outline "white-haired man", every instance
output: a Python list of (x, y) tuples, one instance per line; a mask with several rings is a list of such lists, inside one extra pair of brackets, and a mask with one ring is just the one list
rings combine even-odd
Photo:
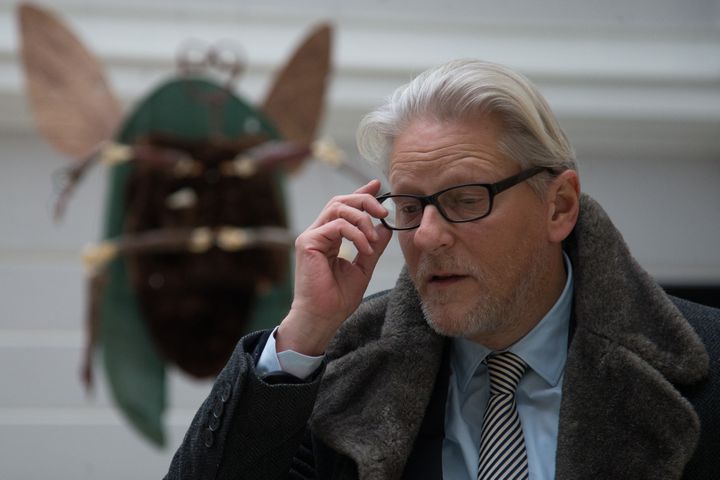
[[(358, 135), (360, 152), (384, 167), (392, 192), (380, 196), (378, 180), (330, 201), (312, 225), (297, 238), (295, 294), (290, 312), (276, 330), (248, 335), (241, 342), (194, 421), (171, 466), (168, 478), (464, 479), (711, 478), (719, 454), (717, 405), (720, 311), (668, 297), (636, 263), (602, 209), (581, 191), (573, 152), (548, 105), (526, 78), (504, 67), (483, 61), (455, 61), (421, 74), (363, 120)], [(395, 288), (362, 300), (374, 268), (395, 230), (406, 262)], [(359, 253), (352, 263), (337, 257), (343, 238), (353, 242)]]

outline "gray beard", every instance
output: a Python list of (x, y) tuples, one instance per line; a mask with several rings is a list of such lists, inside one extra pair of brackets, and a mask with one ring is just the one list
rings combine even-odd
[[(529, 268), (515, 276), (520, 279), (515, 285), (510, 285), (507, 292), (486, 292), (478, 298), (467, 300), (475, 305), (457, 318), (448, 318), (441, 298), (430, 300), (421, 297), (421, 306), (426, 322), (439, 335), (454, 337), (481, 337), (512, 329), (521, 322), (526, 305), (533, 300), (533, 290), (541, 277), (544, 266), (538, 260), (539, 256), (531, 255)], [(455, 260), (449, 259), (439, 260), (430, 258), (422, 260), (418, 268), (418, 278), (424, 278), (426, 272), (439, 265), (454, 271)], [(475, 267), (465, 266), (462, 270), (473, 276), (485, 285), (491, 285), (493, 275), (486, 274)], [(509, 261), (505, 265), (513, 265)]]
[(443, 313), (435, 311), (433, 307), (422, 301), (421, 304), (423, 314), (428, 325), (437, 333), (444, 336), (455, 337), (472, 337), (491, 334), (501, 330), (512, 328), (517, 322), (508, 321), (511, 317), (503, 315), (503, 309), (497, 301), (491, 304), (487, 302), (477, 302), (475, 307), (461, 318), (451, 319), (445, 318), (445, 322), (439, 322), (435, 320), (442, 317)]

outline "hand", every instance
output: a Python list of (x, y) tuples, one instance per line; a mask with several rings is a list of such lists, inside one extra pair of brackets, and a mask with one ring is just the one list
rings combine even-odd
[[(371, 217), (382, 218), (389, 212), (375, 199), (380, 187), (380, 181), (374, 180), (349, 195), (335, 197), (326, 205), (314, 223), (298, 237), (295, 243), (296, 250), (295, 291), (291, 310), (281, 324), (276, 334), (276, 343), (278, 352), (290, 349), (308, 355), (321, 355), (344, 320), (359, 306), (378, 260), (389, 242), (392, 232), (379, 224), (374, 226)], [(353, 262), (338, 257), (343, 237), (353, 243), (358, 252)]]

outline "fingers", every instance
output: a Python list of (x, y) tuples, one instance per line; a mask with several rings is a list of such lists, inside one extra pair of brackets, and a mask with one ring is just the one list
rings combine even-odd
[(317, 224), (316, 228), (333, 221), (337, 219), (342, 219), (357, 227), (361, 231), (365, 234), (369, 241), (373, 241), (377, 239), (377, 234), (375, 231), (372, 219), (367, 213), (358, 209), (342, 203), (335, 202), (328, 205), (316, 222)]
[[(367, 235), (359, 228), (346, 220), (339, 218), (320, 227), (315, 231), (326, 241), (328, 246), (336, 246), (344, 238), (350, 241), (360, 253), (367, 255), (371, 255), (375, 252), (371, 243), (373, 240), (369, 239)], [(373, 234), (376, 238), (377, 236), (373, 230)]]
[(367, 184), (357, 189), (354, 193), (367, 193), (374, 196), (378, 194), (381, 186), (381, 182), (377, 179), (373, 179)]
[[(375, 196), (378, 192), (380, 188), (380, 181), (374, 180), (356, 190), (353, 194), (337, 196), (330, 200), (310, 228), (316, 228), (323, 224), (338, 218), (344, 218), (352, 223), (359, 222), (361, 217), (357, 214), (364, 212), (369, 215), (376, 218), (384, 218), (387, 214), (387, 210), (376, 200)], [(368, 218), (368, 222), (361, 222), (367, 227), (372, 226), (372, 221)], [(369, 228), (365, 228), (367, 234), (372, 236)]]
[(372, 217), (381, 218), (387, 215), (387, 210), (381, 206), (374, 196), (380, 190), (380, 181), (374, 180), (361, 187), (351, 194), (335, 197), (327, 204), (313, 224), (299, 236), (296, 242), (296, 249), (298, 253), (305, 252), (309, 254), (320, 253), (329, 259), (337, 257), (343, 239), (350, 241), (358, 252), (356, 264), (371, 272), (379, 257), (387, 245), (391, 236), (391, 232), (381, 226), (374, 225)]

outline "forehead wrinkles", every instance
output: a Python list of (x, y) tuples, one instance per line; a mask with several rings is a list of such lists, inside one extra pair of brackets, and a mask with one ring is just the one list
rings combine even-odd
[(436, 148), (405, 150), (397, 150), (393, 152), (390, 164), (390, 181), (394, 183), (399, 180), (398, 175), (405, 176), (411, 176), (415, 174), (424, 174), (428, 172), (438, 172), (438, 174), (451, 170), (455, 167), (462, 166), (467, 167), (473, 165), (488, 167), (497, 167), (499, 158), (497, 152), (488, 147), (472, 143), (457, 143), (443, 147)]
[(435, 119), (419, 117), (406, 125), (396, 136), (390, 153), (389, 178), (393, 188), (404, 187), (409, 183), (418, 189), (433, 188), (435, 184), (450, 182), (453, 176), (464, 175), (473, 175), (476, 168), (491, 172), (502, 168), (503, 157), (498, 150), (499, 129), (495, 122), (482, 119), (471, 121), (439, 121)]

